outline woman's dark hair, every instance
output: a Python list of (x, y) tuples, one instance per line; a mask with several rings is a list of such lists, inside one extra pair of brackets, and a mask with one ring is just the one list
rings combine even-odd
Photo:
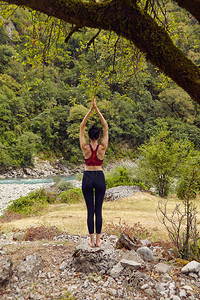
[(99, 135), (101, 131), (101, 129), (94, 125), (93, 125), (89, 128), (88, 132), (89, 138), (92, 140), (97, 140), (99, 137)]

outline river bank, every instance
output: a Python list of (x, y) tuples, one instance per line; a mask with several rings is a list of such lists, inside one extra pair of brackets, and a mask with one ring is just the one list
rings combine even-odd
[(68, 176), (79, 173), (84, 171), (84, 164), (80, 165), (76, 167), (71, 167), (70, 165), (66, 166), (65, 165), (61, 163), (59, 159), (53, 160), (55, 161), (42, 160), (36, 157), (34, 159), (34, 166), (29, 168), (10, 168), (7, 172), (0, 174), (0, 179), (11, 178), (42, 178), (58, 176)]
[[(74, 175), (83, 172), (85, 168), (84, 164), (73, 168), (71, 167), (67, 167), (60, 163), (58, 159), (52, 162), (45, 160), (41, 160), (35, 157), (34, 167), (30, 168), (16, 169), (11, 169), (7, 172), (3, 174), (0, 174), (0, 215), (2, 215), (7, 206), (15, 200), (22, 196), (25, 196), (31, 192), (41, 188), (47, 189), (56, 183), (52, 178), (60, 177), (62, 176), (66, 177)], [(130, 161), (119, 161), (115, 163), (116, 164), (111, 163), (104, 168), (105, 172), (109, 171), (113, 167), (118, 165), (122, 165), (130, 167), (134, 167), (134, 163)], [(81, 186), (81, 183), (76, 180), (73, 180), (74, 186), (79, 187)], [(41, 184), (40, 182), (35, 179), (41, 179)], [(21, 181), (18, 179), (24, 179)], [(26, 183), (23, 182), (26, 181)]]

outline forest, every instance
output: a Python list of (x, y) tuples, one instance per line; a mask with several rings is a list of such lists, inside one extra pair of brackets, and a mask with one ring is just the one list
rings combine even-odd
[[(109, 146), (106, 157), (105, 164), (114, 158), (119, 159), (124, 157), (137, 158), (139, 151), (138, 149), (158, 133), (161, 128), (165, 128), (176, 141), (190, 141), (199, 152), (200, 144), (200, 105), (192, 99), (190, 95), (146, 59), (145, 55), (131, 42), (113, 32), (83, 27), (78, 28), (60, 20), (30, 9), (15, 6), (1, 5), (0, 50), (0, 169), (3, 173), (9, 168), (28, 167), (32, 165), (34, 155), (50, 159), (59, 158), (62, 163), (78, 164), (83, 163), (83, 159), (79, 144), (79, 126), (90, 105), (91, 97), (95, 96), (97, 103), (109, 126)], [(198, 66), (200, 65), (200, 32), (198, 21), (188, 12), (175, 5), (173, 1), (169, 1), (153, 12), (157, 21), (163, 24), (174, 43), (182, 50), (184, 54)], [(88, 125), (99, 121), (95, 113)]]

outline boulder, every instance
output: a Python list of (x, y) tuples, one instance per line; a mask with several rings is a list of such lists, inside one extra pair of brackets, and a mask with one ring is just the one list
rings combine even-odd
[(126, 234), (123, 232), (122, 232), (119, 239), (117, 243), (117, 248), (125, 248), (129, 250), (135, 249), (137, 246), (138, 241), (136, 237), (135, 240), (134, 240)]
[(137, 253), (141, 256), (144, 261), (152, 261), (154, 260), (153, 253), (148, 247), (141, 247), (137, 249)]
[(141, 188), (138, 186), (119, 186), (115, 187), (107, 189), (105, 195), (104, 200), (107, 201), (113, 201), (120, 198), (128, 197), (133, 195), (137, 192), (141, 191)]
[(122, 256), (122, 260), (123, 259), (127, 260), (132, 261), (143, 264), (144, 262), (144, 261), (135, 250), (130, 250), (132, 251), (129, 251)]
[(12, 261), (8, 258), (1, 258), (0, 261), (0, 287), (2, 286), (8, 281), (12, 274), (12, 265), (13, 265)]
[(157, 271), (157, 272), (162, 274), (167, 273), (172, 270), (172, 266), (169, 265), (165, 263), (160, 262), (162, 263), (158, 263), (155, 267), (155, 271)]
[(36, 254), (32, 254), (34, 255), (29, 255), (25, 257), (25, 259), (18, 264), (14, 271), (15, 274), (18, 278), (23, 279), (29, 280), (33, 278), (39, 271), (42, 267), (42, 258)]
[(181, 269), (182, 273), (192, 273), (190, 272), (195, 273), (199, 273), (200, 271), (200, 263), (196, 261), (192, 261), (190, 262)]
[(107, 273), (117, 262), (117, 255), (115, 249), (112, 244), (108, 241), (103, 241), (100, 247), (91, 247), (88, 242), (88, 239), (82, 239), (79, 243), (75, 248), (75, 250), (73, 254), (72, 265), (78, 272), (82, 272), (86, 273), (95, 272)]
[(123, 267), (129, 267), (135, 270), (140, 269), (142, 267), (142, 263), (137, 262), (130, 260), (124, 259), (123, 258), (120, 262)]

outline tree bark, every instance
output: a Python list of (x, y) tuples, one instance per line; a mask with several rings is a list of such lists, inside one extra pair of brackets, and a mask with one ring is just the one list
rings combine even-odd
[[(166, 31), (155, 22), (147, 13), (143, 11), (136, 5), (136, 1), (124, 0), (112, 0), (98, 3), (92, 2), (83, 2), (80, 0), (42, 0), (38, 1), (32, 0), (6, 0), (7, 3), (21, 6), (25, 6), (44, 13), (80, 27), (86, 27), (102, 29), (112, 31), (119, 35), (124, 37), (128, 40), (133, 42), (140, 50), (146, 54), (146, 58), (174, 81), (181, 87), (196, 101), (200, 104), (200, 68), (196, 66), (193, 62), (186, 57), (180, 49), (175, 46)], [(175, 1), (187, 4), (191, 9), (193, 2), (189, 5), (190, 0), (180, 1)], [(193, 0), (198, 6), (199, 0)]]

